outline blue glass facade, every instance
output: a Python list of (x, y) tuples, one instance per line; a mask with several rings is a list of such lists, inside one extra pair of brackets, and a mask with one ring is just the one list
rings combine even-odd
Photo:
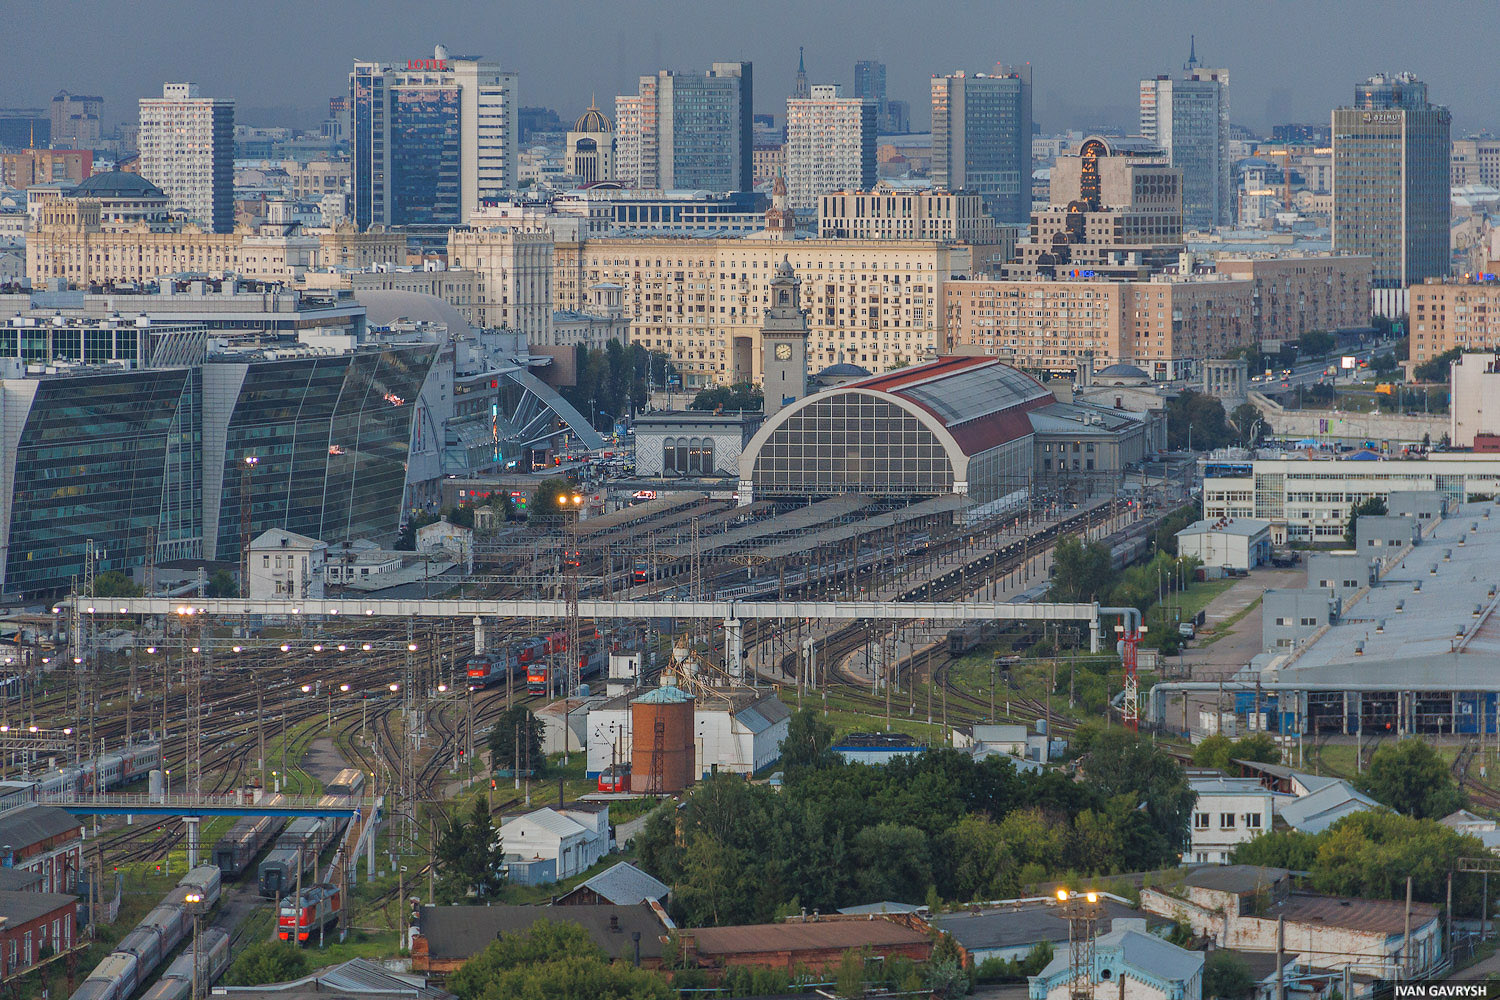
[(460, 222), (460, 92), (457, 87), (435, 88), (395, 88), (390, 95), (390, 119), (391, 223), (395, 225), (456, 224)]
[[(436, 354), (435, 344), (337, 356), (1, 381), (0, 408), (15, 437), (0, 440), (0, 481), (14, 483), (8, 496), (0, 496), (1, 591), (10, 594), (39, 594), (64, 590), (83, 570), (87, 539), (105, 554), (97, 569), (131, 571), (144, 564), (154, 538), (157, 559), (198, 556), (234, 560), (240, 548), (242, 458), (257, 457), (251, 490), (251, 531), (280, 527), (330, 541), (387, 536), (398, 528), (405, 488), (407, 451), (418, 395)], [(243, 378), (224, 378), (226, 368)]]

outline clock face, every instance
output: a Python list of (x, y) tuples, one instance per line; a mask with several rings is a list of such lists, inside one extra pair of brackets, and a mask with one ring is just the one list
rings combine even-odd
[(790, 344), (782, 343), (775, 346), (775, 357), (779, 360), (785, 361), (790, 359), (792, 355), (792, 349)]

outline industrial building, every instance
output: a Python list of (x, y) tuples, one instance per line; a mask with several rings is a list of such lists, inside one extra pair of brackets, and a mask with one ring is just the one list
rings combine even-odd
[(1497, 702), (1500, 680), (1492, 667), (1500, 648), (1500, 505), (1489, 499), (1449, 507), (1447, 516), (1420, 521), (1416, 515), (1359, 518), (1354, 558), (1339, 563), (1310, 563), (1307, 589), (1267, 590), (1262, 604), (1264, 651), (1243, 671), (1221, 682), (1176, 681), (1157, 684), (1150, 693), (1149, 718), (1159, 725), (1176, 726), (1166, 715), (1168, 702), (1179, 694), (1224, 692), (1248, 728), (1307, 735), (1493, 734), (1500, 730)]
[(590, 708), (588, 720), (587, 775), (594, 777), (612, 766), (630, 764), (632, 791), (674, 793), (715, 772), (750, 775), (763, 771), (779, 758), (781, 741), (785, 738), (791, 712), (773, 691), (744, 687), (718, 688), (695, 684), (691, 693), (673, 684), (611, 698)]
[(1293, 541), (1324, 542), (1343, 537), (1351, 506), (1373, 496), (1385, 499), (1395, 492), (1438, 492), (1455, 501), (1500, 495), (1500, 454), (1443, 452), (1422, 457), (1386, 458), (1364, 450), (1347, 457), (1295, 454), (1282, 457), (1232, 460), (1208, 459), (1199, 462), (1203, 485), (1203, 508), (1205, 518), (1258, 518), (1285, 525), (1287, 537)]
[(1269, 522), (1252, 518), (1223, 518), (1212, 520), (1199, 520), (1176, 533), (1179, 556), (1196, 558), (1206, 567), (1224, 570), (1248, 571), (1269, 561), (1271, 550)]

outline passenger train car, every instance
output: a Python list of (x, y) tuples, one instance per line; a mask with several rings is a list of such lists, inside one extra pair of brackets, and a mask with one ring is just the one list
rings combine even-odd
[[(121, 939), (115, 951), (104, 958), (73, 993), (71, 1000), (128, 1000), (139, 984), (148, 980), (165, 956), (191, 934), (192, 916), (186, 896), (197, 894), (205, 911), (215, 905), (220, 897), (221, 875), (215, 866), (201, 866), (190, 871), (156, 908), (149, 912), (136, 927)], [(216, 970), (206, 960), (204, 969), (212, 974), (200, 981), (206, 984), (221, 971), (227, 959), (228, 943), (226, 935)], [(158, 984), (146, 995), (154, 1000), (180, 1000), (186, 993), (157, 993)], [(167, 970), (168, 978), (179, 967), (180, 959)], [(191, 985), (191, 961), (189, 957), (187, 980)], [(206, 943), (200, 940), (200, 951)]]
[[(320, 854), (341, 835), (349, 820), (344, 817), (302, 817), (291, 821), (275, 842), (275, 847), (260, 864), (257, 871), (257, 888), (262, 897), (277, 899), (296, 888), (299, 871), (304, 877), (314, 870)], [(325, 794), (319, 801), (320, 805), (338, 806), (357, 805), (364, 791), (365, 775), (359, 769), (345, 768), (325, 785)]]
[[(252, 867), (256, 857), (281, 831), (287, 822), (284, 816), (247, 816), (238, 820), (215, 844), (212, 852), (213, 862), (220, 870), (224, 879), (236, 879)], [(281, 795), (274, 794), (264, 800), (266, 805), (273, 805), (283, 800)]]
[[(141, 1000), (189, 1000), (191, 995), (195, 954), (190, 944), (167, 968), (159, 981), (141, 995)], [(197, 958), (201, 963), (199, 983), (202, 991), (223, 973), (229, 963), (229, 933), (217, 928), (210, 928), (202, 931), (197, 944)]]
[(136, 744), (122, 751), (109, 753), (77, 766), (54, 767), (35, 778), (0, 782), (0, 810), (32, 802), (58, 801), (97, 791), (111, 791), (146, 777), (150, 771), (161, 767), (161, 748), (158, 742)]

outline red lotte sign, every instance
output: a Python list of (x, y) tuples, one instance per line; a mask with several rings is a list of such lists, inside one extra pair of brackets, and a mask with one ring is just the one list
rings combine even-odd
[(407, 63), (407, 70), (412, 72), (433, 71), (441, 72), (448, 70), (447, 59), (424, 58), (426, 59), (410, 59)]

